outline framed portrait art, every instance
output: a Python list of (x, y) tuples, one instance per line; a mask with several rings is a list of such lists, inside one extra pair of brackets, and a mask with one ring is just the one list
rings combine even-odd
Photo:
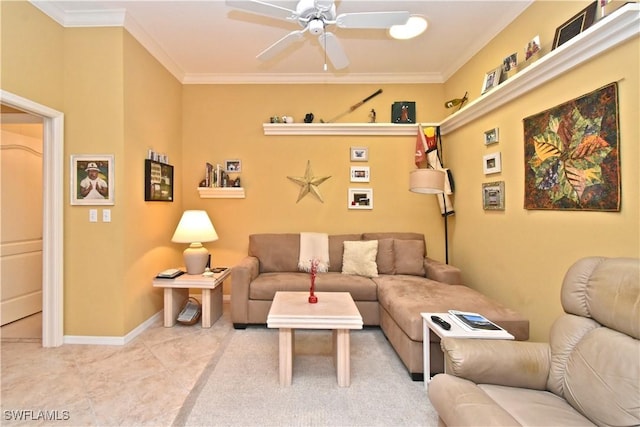
[(173, 187), (174, 177), (173, 179), (174, 170), (173, 166), (168, 164), (158, 162), (147, 159), (145, 161), (145, 201), (160, 201), (173, 202)]
[(348, 188), (348, 209), (367, 209), (369, 210), (373, 209), (373, 189), (369, 188)]
[(595, 1), (589, 5), (560, 26), (556, 30), (553, 42), (552, 49), (555, 49), (569, 40), (582, 32), (594, 23), (597, 7), (597, 1)]
[(483, 83), (482, 88), (481, 94), (483, 94), (495, 87), (500, 83), (501, 74), (502, 70), (502, 65), (486, 73)]
[(70, 162), (70, 201), (71, 205), (114, 205), (114, 155), (71, 155)]

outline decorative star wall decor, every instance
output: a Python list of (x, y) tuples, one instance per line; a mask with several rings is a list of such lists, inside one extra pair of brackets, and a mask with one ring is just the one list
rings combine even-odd
[(319, 185), (331, 177), (332, 176), (318, 177), (314, 177), (311, 167), (310, 160), (308, 160), (306, 168), (305, 175), (301, 177), (297, 177), (287, 176), (287, 178), (301, 186), (298, 198), (296, 204), (305, 196), (310, 193), (314, 194), (322, 203), (323, 200), (318, 187)]

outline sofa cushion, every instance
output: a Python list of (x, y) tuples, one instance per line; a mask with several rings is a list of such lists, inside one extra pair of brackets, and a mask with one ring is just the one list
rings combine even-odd
[(358, 275), (368, 277), (377, 277), (378, 275), (376, 260), (378, 245), (378, 240), (370, 241), (344, 241), (344, 248), (342, 270), (342, 274)]
[(395, 274), (404, 274), (420, 276), (425, 276), (424, 262), (425, 252), (424, 241), (420, 240), (408, 240), (394, 239), (394, 252)]
[(298, 264), (300, 248), (300, 235), (288, 233), (275, 233), (273, 234), (254, 234), (249, 236), (249, 243), (248, 254), (259, 259), (260, 269), (260, 273), (269, 272), (277, 272), (287, 271), (291, 272), (298, 271)]
[(377, 269), (379, 274), (396, 274), (394, 252), (394, 239), (388, 239), (382, 239), (378, 240), (378, 249), (376, 259)]
[(344, 241), (357, 241), (361, 240), (361, 234), (345, 234), (341, 235), (329, 235), (329, 272), (342, 272), (343, 249), (343, 245)]
[[(287, 272), (277, 273), (264, 273), (260, 275), (251, 283), (249, 291), (249, 300), (265, 300), (269, 301), (273, 299), (277, 291), (309, 291), (310, 287), (310, 274), (301, 272)], [(375, 283), (369, 278), (352, 275), (345, 275), (335, 272), (329, 272), (327, 273), (320, 273), (316, 276), (315, 289), (318, 292), (349, 292), (355, 301), (377, 301), (377, 288)]]
[(458, 285), (447, 285), (421, 277), (406, 275), (384, 275), (372, 279), (378, 286), (378, 296), (380, 305), (386, 310), (408, 337), (414, 341), (422, 341), (422, 321), (421, 312), (445, 312), (450, 309), (463, 311), (478, 312), (508, 331), (518, 340), (528, 340), (529, 321), (516, 312), (503, 306), (497, 302), (470, 288)]

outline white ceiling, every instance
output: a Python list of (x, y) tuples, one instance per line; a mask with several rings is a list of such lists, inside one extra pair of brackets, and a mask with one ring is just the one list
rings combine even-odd
[[(301, 28), (295, 24), (230, 8), (221, 0), (200, 1), (164, 0), (119, 1), (115, 0), (31, 1), (34, 5), (65, 27), (123, 26), (182, 83), (297, 83), (319, 82), (342, 83), (440, 83), (445, 81), (480, 49), (530, 5), (532, 0), (446, 0), (393, 1), (369, 0), (336, 0), (337, 13), (403, 10), (426, 17), (429, 24), (427, 31), (415, 39), (402, 41), (391, 39), (385, 30), (368, 30), (329, 28), (339, 38), (350, 61), (349, 67), (335, 72), (329, 63), (328, 71), (323, 71), (324, 56), (317, 39), (307, 32), (304, 39), (269, 62), (256, 60), (256, 55), (289, 32)], [(294, 10), (298, 1), (263, 0)]]

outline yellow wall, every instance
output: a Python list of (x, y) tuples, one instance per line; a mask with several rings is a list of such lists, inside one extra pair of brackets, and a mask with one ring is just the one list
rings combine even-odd
[[(185, 85), (184, 100), (183, 179), (182, 196), (185, 209), (207, 209), (221, 239), (205, 245), (211, 250), (214, 265), (233, 265), (247, 254), (248, 235), (252, 233), (316, 231), (334, 233), (374, 231), (414, 231), (426, 233), (429, 256), (443, 260), (444, 245), (442, 224), (436, 199), (408, 192), (409, 171), (414, 169), (415, 136), (264, 136), (262, 124), (274, 115), (290, 115), (300, 122), (307, 112), (314, 112), (316, 123), (322, 118), (328, 120), (380, 88), (384, 92), (341, 120), (347, 122), (367, 122), (370, 109), (376, 109), (379, 122), (389, 122), (393, 101), (416, 100), (417, 120), (424, 122), (440, 121), (444, 114), (442, 85)], [(225, 159), (240, 159), (242, 163), (241, 181), (246, 191), (246, 199), (200, 199), (195, 188), (204, 176), (205, 162), (223, 163)], [(303, 176), (309, 159), (315, 176), (332, 176), (319, 186), (324, 203), (309, 194), (297, 203), (299, 187), (286, 176)], [(369, 146), (369, 163), (359, 163), (370, 167), (371, 183), (349, 183), (350, 165), (359, 165), (350, 161), (350, 146)], [(373, 187), (373, 210), (348, 210), (348, 187)]]
[[(452, 220), (452, 264), (462, 267), (465, 283), (525, 314), (531, 320), (531, 339), (545, 341), (551, 323), (561, 312), (559, 294), (562, 280), (567, 268), (578, 258), (592, 255), (637, 257), (640, 253), (640, 225), (638, 198), (640, 152), (637, 142), (640, 138), (637, 119), (639, 115), (639, 40), (635, 39), (577, 68), (444, 137), (445, 150), (456, 179), (455, 216)], [(524, 160), (523, 119), (615, 81), (619, 82), (620, 145), (622, 196), (622, 207), (620, 213), (524, 210)], [(519, 49), (530, 35), (540, 31), (543, 49), (549, 51), (556, 26), (586, 5), (578, 2), (535, 2), (518, 20), (488, 45), (446, 85), (449, 96), (468, 90), (471, 96), (479, 94), (482, 76), (510, 53)], [(482, 206), (481, 182), (505, 181), (506, 211), (483, 211)], [(482, 167), (482, 156), (497, 151), (502, 153), (502, 173), (485, 176)], [(483, 132), (494, 127), (499, 127), (500, 143), (484, 147)], [(558, 22), (548, 23), (550, 16), (558, 16)]]

